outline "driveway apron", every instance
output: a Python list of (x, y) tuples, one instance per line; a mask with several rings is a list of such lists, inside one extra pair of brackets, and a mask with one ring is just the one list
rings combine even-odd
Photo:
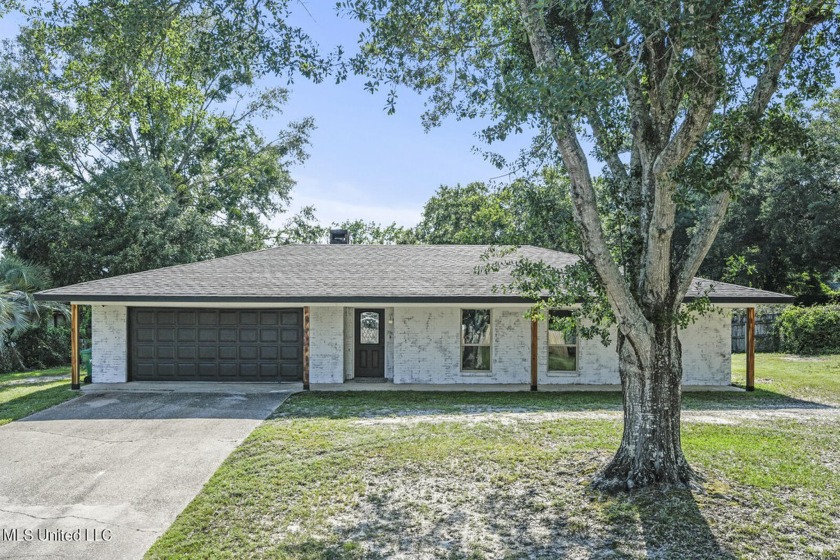
[(290, 392), (267, 389), (263, 392), (227, 393), (155, 392), (108, 392), (88, 394), (29, 417), (0, 427), (0, 558), (48, 558), (123, 559), (140, 558), (201, 489), (222, 462), (254, 428), (280, 405)]

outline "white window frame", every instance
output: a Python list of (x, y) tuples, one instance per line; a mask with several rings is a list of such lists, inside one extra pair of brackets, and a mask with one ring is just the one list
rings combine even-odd
[[(550, 344), (551, 320), (551, 313), (564, 312), (571, 313), (570, 309), (553, 309), (549, 311), (548, 319), (546, 322), (546, 372), (551, 375), (578, 375), (580, 367), (580, 340), (577, 332), (575, 332), (575, 344)], [(571, 370), (557, 369), (551, 369), (551, 347), (575, 348), (575, 369)]]
[[(458, 335), (460, 344), (459, 347), (459, 369), (461, 373), (480, 375), (487, 375), (492, 374), (493, 366), (494, 349), (493, 338), (493, 320), (494, 316), (492, 308), (482, 307), (476, 307), (474, 308), (463, 308), (459, 309), (459, 316)], [(489, 315), (489, 330), (486, 344), (464, 344), (463, 321), (463, 315), (465, 311), (487, 311)], [(463, 353), (465, 347), (489, 347), (490, 351), (490, 361), (488, 369), (476, 370), (463, 368)]]

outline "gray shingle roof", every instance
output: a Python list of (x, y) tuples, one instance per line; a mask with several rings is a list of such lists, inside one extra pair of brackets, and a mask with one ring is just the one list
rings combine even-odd
[[(475, 269), (485, 263), (481, 258), (489, 246), (427, 245), (289, 245), (199, 262), (113, 277), (39, 292), (35, 298), (42, 300), (89, 302), (125, 301), (214, 302), (382, 302), (521, 302), (521, 298), (511, 294), (493, 293), (493, 286), (506, 283), (510, 278), (507, 272), (476, 274)], [(792, 301), (789, 296), (713, 281), (714, 289), (710, 295), (712, 301), (737, 303), (779, 303)], [(524, 245), (504, 260), (523, 257), (561, 267), (577, 262), (576, 255)], [(698, 278), (699, 286), (693, 286), (687, 296), (696, 296), (712, 282)]]

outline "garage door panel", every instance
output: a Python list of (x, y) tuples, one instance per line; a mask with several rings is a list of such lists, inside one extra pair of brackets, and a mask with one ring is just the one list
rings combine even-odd
[(218, 350), (220, 360), (235, 360), (238, 358), (237, 347), (235, 346), (220, 346)]
[(177, 325), (181, 326), (194, 325), (196, 324), (196, 320), (197, 312), (191, 310), (189, 311), (177, 311)]
[(255, 362), (240, 362), (239, 366), (240, 368), (240, 376), (247, 378), (251, 378), (255, 379), (258, 378), (259, 364)]
[(220, 328), (218, 331), (219, 342), (237, 342), (237, 330), (232, 328)]
[(149, 311), (141, 310), (136, 313), (135, 318), (135, 324), (140, 325), (155, 325), (155, 315), (154, 311)]
[(278, 325), (278, 313), (274, 311), (267, 312), (260, 312), (260, 324), (262, 325), (269, 326)]
[(132, 380), (282, 381), (299, 381), (302, 377), (302, 309), (276, 310), (236, 310), (152, 308), (132, 308), (130, 319), (130, 372)]
[(202, 326), (206, 325), (209, 326), (216, 326), (218, 323), (217, 311), (200, 311), (198, 314), (198, 324)]
[(144, 377), (151, 376), (155, 375), (155, 367), (153, 363), (138, 363), (134, 365), (135, 376), (136, 375)]
[(156, 338), (157, 342), (174, 342), (176, 339), (175, 328), (156, 328)]
[(217, 329), (213, 328), (201, 328), (198, 332), (198, 342), (217, 342), (218, 334)]
[(219, 376), (224, 378), (231, 379), (236, 379), (239, 375), (239, 368), (238, 364), (234, 362), (228, 363), (218, 363), (219, 372)]
[(239, 341), (246, 343), (252, 343), (257, 341), (258, 337), (258, 330), (254, 328), (244, 328), (240, 329), (239, 336)]
[(298, 364), (290, 364), (280, 362), (278, 366), (280, 370), (280, 377), (282, 381), (295, 381), (300, 379), (300, 370)]
[(178, 362), (175, 369), (176, 375), (181, 378), (186, 378), (191, 380), (196, 377), (197, 371), (197, 364), (193, 362)]
[(172, 311), (167, 310), (165, 311), (158, 311), (155, 320), (156, 324), (163, 325), (175, 325), (176, 323), (175, 319), (177, 315)]
[(137, 328), (137, 342), (156, 342), (155, 329), (146, 327), (147, 328)]
[(192, 328), (177, 328), (177, 338), (178, 342), (194, 342), (196, 339), (196, 330)]
[(271, 328), (263, 328), (260, 332), (260, 342), (267, 343), (273, 343), (277, 342), (279, 337), (277, 329)]
[(282, 343), (294, 343), (299, 342), (300, 338), (300, 333), (296, 330), (294, 331), (290, 329), (283, 329), (280, 334), (280, 339)]
[(255, 346), (239, 346), (239, 358), (242, 360), (257, 360), (259, 357), (259, 348)]
[(137, 355), (138, 359), (143, 360), (154, 360), (156, 356), (155, 355), (155, 346), (146, 344), (137, 344)]

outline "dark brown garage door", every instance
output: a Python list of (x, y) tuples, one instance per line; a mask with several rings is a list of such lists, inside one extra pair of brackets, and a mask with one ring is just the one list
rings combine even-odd
[(130, 308), (130, 374), (133, 381), (244, 381), (269, 382), (302, 380), (302, 309), (273, 309), (263, 310), (241, 309)]

